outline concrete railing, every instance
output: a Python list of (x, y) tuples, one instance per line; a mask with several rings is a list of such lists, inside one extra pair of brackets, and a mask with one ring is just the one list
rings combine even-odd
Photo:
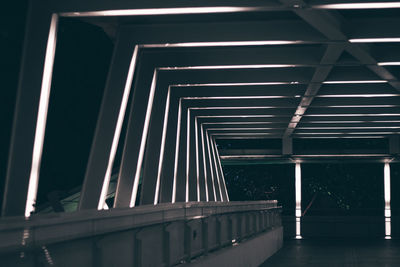
[(154, 206), (142, 206), (131, 209), (114, 209), (106, 211), (84, 211), (80, 212), (39, 215), (33, 216), (27, 220), (23, 218), (7, 218), (0, 220), (0, 266), (138, 266), (170, 266), (188, 262), (195, 258), (226, 247), (235, 246), (247, 238), (277, 227), (281, 226), (280, 209), (275, 201), (255, 201), (253, 202), (231, 202), (225, 203), (211, 202), (205, 203), (199, 202), (167, 204), (162, 204)]

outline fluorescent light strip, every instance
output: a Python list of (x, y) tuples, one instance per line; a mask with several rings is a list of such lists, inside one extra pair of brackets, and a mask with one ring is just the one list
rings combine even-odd
[(232, 106), (228, 107), (192, 107), (189, 109), (194, 110), (226, 110), (230, 109), (234, 110), (251, 109), (251, 110), (256, 109), (293, 109), (296, 107), (294, 106), (280, 106), (282, 107), (276, 106), (251, 106), (245, 107)]
[(239, 46), (255, 46), (278, 45), (289, 45), (309, 43), (314, 43), (312, 42), (307, 42), (299, 40), (265, 40), (261, 41), (240, 41), (206, 42), (197, 42), (175, 43), (168, 43), (160, 45), (158, 44), (152, 45), (150, 44), (145, 46), (150, 48), (153, 47), (216, 47)]
[(148, 128), (150, 120), (154, 97), (157, 78), (157, 72), (155, 69), (153, 76), (147, 107), (145, 120), (143, 128), (143, 132), (142, 134), (140, 147), (136, 171), (134, 178), (134, 182), (130, 203), (130, 207), (134, 207), (135, 205), (137, 194), (138, 188), (141, 172), (144, 154), (147, 138)]
[(297, 98), (301, 97), (300, 95), (296, 95), (294, 96), (210, 96), (190, 97), (182, 97), (182, 99), (189, 100), (211, 100), (218, 99), (216, 100), (227, 99), (251, 99), (286, 99)]
[(400, 123), (400, 120), (395, 120), (389, 121), (391, 120), (385, 121), (367, 121), (369, 120), (363, 121), (348, 121), (344, 120), (342, 121), (308, 121), (304, 122), (303, 120), (302, 124), (329, 124), (346, 123), (352, 124), (355, 123)]
[(370, 135), (377, 134), (398, 134), (398, 132), (314, 132), (310, 133), (294, 133), (294, 135), (332, 135), (357, 135), (372, 134)]
[(168, 90), (166, 103), (164, 115), (164, 119), (162, 136), (161, 143), (160, 153), (158, 170), (157, 175), (156, 189), (155, 193), (154, 204), (155, 206), (159, 201), (159, 197), (161, 178), (161, 174), (163, 163), (164, 158), (165, 142), (167, 130), (168, 118), (170, 102), (170, 88), (169, 86)]
[(277, 115), (201, 115), (196, 117), (201, 118), (265, 118), (280, 117), (291, 118), (291, 116)]
[(187, 141), (186, 148), (186, 193), (185, 198), (186, 202), (189, 202), (189, 175), (190, 171), (189, 171), (190, 153), (190, 109), (187, 109), (187, 132), (186, 143)]
[[(256, 124), (271, 124), (282, 123), (280, 122), (264, 122), (260, 121), (252, 122), (245, 121), (242, 121), (238, 122), (205, 122), (201, 124), (208, 125), (239, 125)], [(285, 121), (284, 123), (286, 123)]]
[(400, 95), (400, 94), (343, 94), (339, 95), (317, 95), (314, 97), (321, 98), (356, 98), (354, 97), (361, 98), (367, 98), (386, 97), (399, 97)]
[(199, 166), (199, 156), (198, 139), (198, 128), (197, 117), (195, 117), (195, 142), (196, 160), (196, 172), (197, 190), (197, 201), (200, 202), (200, 183)]
[(203, 159), (204, 177), (205, 181), (206, 199), (207, 203), (209, 201), (208, 186), (208, 181), (206, 165), (205, 147), (204, 144), (204, 136), (203, 125), (200, 125), (201, 135), (202, 149)]
[(227, 13), (248, 12), (264, 10), (262, 8), (254, 7), (245, 7), (223, 6), (218, 7), (188, 7), (166, 8), (159, 8), (137, 9), (131, 9), (109, 10), (94, 11), (84, 12), (66, 12), (60, 13), (60, 16), (67, 17), (95, 17), (118, 16), (140, 16), (163, 15), (174, 15), (197, 14), (220, 13)]
[(313, 108), (387, 108), (400, 107), (400, 105), (325, 105), (327, 106), (321, 105), (314, 105)]
[(221, 158), (219, 154), (215, 139), (213, 137), (213, 143), (215, 150), (218, 164), (221, 174), (222, 178), (222, 182), (224, 189), (225, 195), (228, 203), (230, 201), (229, 199), (229, 195), (227, 190), (226, 183), (224, 176), (224, 174), (221, 162), (220, 160)]
[(209, 128), (206, 130), (213, 131), (217, 130), (220, 131), (225, 131), (246, 130), (282, 130), (287, 129), (282, 127), (272, 128), (262, 127), (258, 128), (254, 127), (256, 128)]
[(251, 83), (247, 82), (243, 83), (215, 83), (195, 84), (178, 84), (172, 86), (174, 87), (215, 87), (234, 86), (256, 86), (261, 85), (259, 86), (268, 85), (288, 85), (299, 84), (301, 83), (297, 81), (294, 81), (290, 82), (255, 82)]
[(221, 159), (249, 159), (253, 158), (256, 159), (273, 158), (279, 158), (283, 156), (278, 154), (276, 155), (225, 155), (221, 156)]
[(177, 124), (176, 142), (175, 153), (174, 167), (173, 186), (172, 198), (171, 202), (174, 203), (175, 203), (176, 199), (176, 194), (177, 178), (178, 166), (179, 154), (180, 136), (181, 120), (182, 104), (180, 99), (179, 101), (178, 115)]
[(353, 39), (349, 39), (349, 42), (352, 43), (373, 43), (396, 42), (400, 42), (400, 38), (357, 38)]
[(374, 139), (385, 138), (385, 136), (335, 136), (317, 137), (306, 137), (308, 136), (300, 137), (302, 136), (296, 138), (303, 139)]
[[(211, 142), (212, 141), (208, 138), (208, 142), (210, 143), (212, 156), (216, 175), (217, 179), (217, 180), (221, 202), (224, 202), (223, 193), (222, 195), (221, 181), (219, 171), (218, 173), (217, 158), (215, 152), (215, 148)], [(207, 131), (206, 129), (206, 135), (208, 136)]]
[(385, 238), (390, 240), (391, 236), (391, 183), (390, 178), (391, 180), (390, 170), (390, 166), (388, 162), (386, 162), (384, 166), (384, 189), (385, 209)]
[(360, 126), (352, 127), (354, 126), (351, 126), (347, 127), (300, 127), (297, 129), (304, 130), (310, 130), (315, 129), (319, 130), (327, 129), (331, 130), (329, 129), (400, 129), (400, 126), (370, 126), (372, 127), (364, 126)]
[(400, 2), (368, 2), (364, 3), (347, 3), (333, 4), (313, 5), (312, 8), (317, 9), (383, 9), (396, 8), (400, 8)]
[(97, 209), (99, 210), (104, 209), (105, 203), (106, 198), (108, 191), (111, 175), (116, 153), (121, 132), (128, 101), (131, 89), (133, 77), (135, 70), (136, 63), (138, 52), (138, 46), (135, 46), (134, 50), (130, 64), (122, 100), (118, 116), (116, 127), (114, 134), (110, 153), (106, 173), (104, 179), (100, 197)]
[(295, 211), (296, 221), (296, 239), (301, 239), (301, 212), (301, 202), (302, 198), (301, 193), (301, 166), (299, 162), (298, 161), (295, 165), (295, 195), (296, 207)]
[(352, 81), (324, 81), (321, 83), (326, 84), (364, 84), (381, 83), (386, 83), (389, 81), (383, 80), (354, 80)]
[(291, 68), (303, 66), (307, 66), (306, 65), (294, 64), (256, 64), (252, 65), (214, 65), (198, 66), (176, 67), (162, 67), (158, 69), (163, 70), (205, 70), (224, 69), (254, 69), (275, 68)]
[(396, 116), (400, 116), (400, 113), (386, 113), (372, 114), (368, 114), (364, 113), (366, 114), (307, 114), (302, 116), (309, 117), (357, 117), (361, 116), (366, 117), (379, 117)]
[(382, 66), (400, 66), (400, 62), (381, 62), (377, 63), (377, 65)]
[(217, 197), (216, 193), (217, 194), (215, 186), (215, 179), (212, 164), (213, 166), (212, 162), (210, 146), (209, 140), (209, 136), (207, 132), (207, 131), (204, 133), (206, 137), (206, 142), (208, 150), (208, 156), (210, 167), (211, 176), (212, 180), (213, 188), (214, 197), (214, 201), (218, 201)]
[(26, 202), (25, 211), (25, 217), (29, 217), (31, 213), (35, 211), (35, 207), (38, 188), (40, 168), (43, 148), (47, 117), (49, 100), (50, 96), (52, 77), (57, 36), (58, 18), (58, 14), (52, 14), (46, 50), (40, 95), (37, 118), (32, 157), (32, 163), (29, 178), (29, 182)]

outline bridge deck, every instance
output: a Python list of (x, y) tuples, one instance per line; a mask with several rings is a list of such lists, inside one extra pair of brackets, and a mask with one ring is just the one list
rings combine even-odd
[(400, 266), (400, 240), (301, 240), (297, 241), (285, 241), (284, 246), (281, 250), (261, 265), (261, 267), (267, 267), (271, 266), (278, 267), (299, 267), (304, 266), (311, 267), (316, 266), (320, 267), (343, 266), (361, 266), (365, 267), (372, 266), (385, 266), (389, 267), (396, 266)]

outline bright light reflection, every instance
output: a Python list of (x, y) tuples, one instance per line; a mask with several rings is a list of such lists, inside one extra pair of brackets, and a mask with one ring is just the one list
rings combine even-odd
[(182, 97), (182, 99), (191, 100), (201, 100), (206, 99), (204, 100), (221, 99), (272, 99), (291, 98), (295, 98), (298, 96), (202, 96), (198, 97)]
[(181, 118), (182, 106), (181, 108), (182, 102), (180, 98), (179, 103), (178, 111), (177, 126), (176, 140), (175, 153), (174, 167), (173, 186), (172, 199), (172, 203), (175, 203), (176, 199), (176, 194), (177, 178), (178, 166), (179, 152), (180, 138)]
[(161, 15), (168, 15), (191, 14), (216, 13), (225, 13), (246, 12), (257, 11), (261, 8), (253, 7), (242, 7), (224, 6), (219, 7), (191, 7), (169, 8), (160, 8), (138, 9), (133, 9), (111, 10), (94, 11), (84, 12), (68, 12), (60, 13), (61, 16), (68, 17), (88, 17), (111, 16), (138, 16)]
[(384, 188), (385, 208), (385, 238), (389, 238), (391, 235), (391, 194), (390, 189), (391, 191), (390, 180), (390, 167), (389, 163), (385, 163), (384, 168)]
[(377, 63), (377, 65), (382, 66), (400, 66), (400, 62), (381, 62)]
[(294, 81), (292, 82), (258, 82), (248, 83), (250, 82), (242, 83), (215, 83), (195, 84), (178, 84), (172, 86), (174, 87), (211, 87), (234, 86), (244, 86), (271, 85), (283, 85), (294, 84), (298, 84), (301, 82)]
[(349, 42), (354, 43), (375, 43), (392, 42), (400, 42), (400, 38), (359, 38), (355, 39), (349, 39)]
[(301, 166), (299, 162), (296, 162), (295, 167), (295, 190), (296, 208), (295, 212), (296, 220), (296, 239), (301, 239), (301, 213)]
[(385, 97), (396, 97), (400, 96), (400, 94), (348, 94), (344, 95), (318, 95), (314, 97), (323, 98), (350, 98), (355, 97), (360, 98), (358, 97), (364, 98), (368, 98)]
[(32, 162), (29, 180), (25, 211), (25, 217), (29, 217), (30, 215), (35, 209), (36, 200), (38, 187), (40, 166), (42, 155), (48, 108), (51, 86), (55, 52), (57, 35), (58, 18), (58, 14), (53, 14), (51, 20), (46, 50), (40, 97), (38, 109), (37, 119), (33, 149)]
[(312, 8), (321, 9), (381, 9), (396, 8), (400, 8), (400, 2), (369, 2), (367, 3), (349, 3), (331, 4), (317, 5), (313, 5)]
[(207, 180), (207, 176), (206, 161), (205, 152), (203, 131), (203, 127), (204, 126), (200, 125), (201, 143), (202, 150), (203, 162), (204, 173), (205, 189), (206, 200), (208, 203), (209, 199), (208, 188)]
[(202, 66), (198, 66), (178, 67), (164, 67), (158, 68), (161, 70), (204, 70), (225, 69), (253, 69), (274, 68), (291, 68), (295, 67), (304, 66), (305, 65), (293, 64), (255, 64), (253, 65), (217, 65), (211, 66), (213, 65)]
[(321, 83), (326, 84), (362, 84), (379, 83), (386, 83), (389, 81), (383, 80), (354, 80), (352, 81), (325, 81)]

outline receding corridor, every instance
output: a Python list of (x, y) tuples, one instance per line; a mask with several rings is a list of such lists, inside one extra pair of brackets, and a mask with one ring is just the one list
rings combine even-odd
[(331, 267), (335, 266), (368, 267), (393, 267), (400, 266), (400, 240), (360, 240), (286, 240), (282, 249), (277, 253), (261, 265), (261, 267), (295, 267), (299, 266), (316, 267)]

